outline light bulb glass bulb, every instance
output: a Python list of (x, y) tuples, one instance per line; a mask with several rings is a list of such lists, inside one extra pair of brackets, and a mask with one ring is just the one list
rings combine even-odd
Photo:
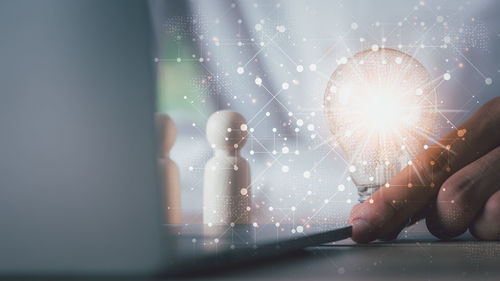
[(325, 94), (325, 106), (330, 130), (346, 155), (352, 180), (357, 185), (361, 203), (381, 186), (385, 186), (389, 180), (409, 164), (420, 151), (431, 132), (434, 120), (436, 94), (430, 75), (422, 65), (412, 57), (402, 52), (392, 49), (383, 48), (375, 50), (365, 50), (342, 62), (331, 76)]

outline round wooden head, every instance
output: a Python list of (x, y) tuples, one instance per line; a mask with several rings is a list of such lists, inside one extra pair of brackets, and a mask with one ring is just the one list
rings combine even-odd
[(155, 115), (156, 123), (156, 127), (158, 139), (158, 146), (159, 144), (158, 152), (161, 157), (167, 157), (169, 154), (169, 152), (173, 146), (176, 138), (176, 128), (175, 124), (171, 118), (166, 114), (158, 113)]
[(206, 130), (208, 142), (214, 148), (220, 148), (228, 150), (239, 150), (245, 144), (248, 133), (248, 128), (246, 120), (242, 115), (234, 111), (226, 110), (218, 111), (212, 114), (208, 120)]

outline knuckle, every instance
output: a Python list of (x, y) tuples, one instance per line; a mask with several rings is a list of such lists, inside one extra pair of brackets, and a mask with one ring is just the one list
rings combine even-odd
[(500, 196), (494, 196), (489, 200), (488, 200), (484, 210), (490, 217), (499, 218), (500, 216)]
[(440, 193), (440, 200), (448, 201), (449, 202), (460, 208), (466, 209), (470, 204), (472, 199), (473, 201), (473, 196), (470, 196), (474, 189), (475, 184), (476, 186), (476, 181), (471, 177), (465, 173), (461, 173), (460, 175), (455, 175), (451, 177), (442, 185)]
[(470, 229), (471, 233), (477, 238), (483, 240), (500, 240), (500, 222), (497, 217), (500, 217), (500, 193), (498, 192), (488, 200), (484, 208), (483, 214), (478, 223), (475, 223)]

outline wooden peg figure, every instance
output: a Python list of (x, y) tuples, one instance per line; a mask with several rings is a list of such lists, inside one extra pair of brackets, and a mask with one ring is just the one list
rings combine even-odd
[(158, 148), (159, 156), (159, 171), (163, 188), (164, 215), (165, 223), (173, 224), (177, 224), (181, 223), (181, 207), (180, 184), (180, 180), (179, 169), (177, 165), (170, 157), (170, 151), (174, 144), (176, 137), (176, 127), (174, 122), (168, 115), (157, 113), (156, 116), (156, 121), (159, 149)]
[(213, 113), (208, 120), (206, 130), (208, 142), (214, 150), (214, 156), (207, 163), (204, 171), (203, 208), (203, 218), (204, 224), (211, 225), (221, 225), (244, 224), (250, 223), (251, 198), (250, 179), (250, 170), (248, 162), (240, 156), (240, 150), (246, 142), (248, 132), (245, 118), (237, 112), (226, 110)]

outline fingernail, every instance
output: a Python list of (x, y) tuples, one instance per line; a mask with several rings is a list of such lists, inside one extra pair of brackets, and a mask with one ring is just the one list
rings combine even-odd
[(360, 243), (366, 243), (371, 241), (374, 240), (374, 230), (372, 226), (366, 220), (359, 218), (352, 222), (353, 230), (352, 239), (357, 242)]

